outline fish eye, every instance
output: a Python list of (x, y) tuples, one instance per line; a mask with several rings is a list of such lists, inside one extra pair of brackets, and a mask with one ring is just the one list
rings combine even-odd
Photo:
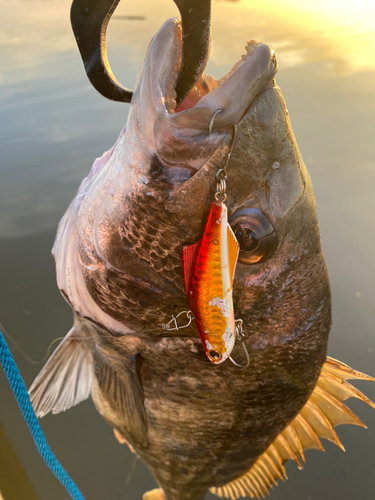
[(260, 241), (256, 234), (251, 227), (248, 227), (244, 224), (240, 224), (235, 234), (240, 246), (240, 249), (246, 252), (253, 252), (259, 247)]
[(232, 215), (229, 221), (240, 246), (239, 262), (246, 264), (253, 264), (265, 261), (272, 256), (276, 249), (278, 244), (278, 239), (276, 231), (272, 224), (260, 210), (253, 208), (240, 209)]

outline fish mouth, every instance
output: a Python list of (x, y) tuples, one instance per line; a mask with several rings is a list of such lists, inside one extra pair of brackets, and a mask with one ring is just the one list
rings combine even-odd
[[(248, 41), (245, 47), (245, 53), (226, 75), (218, 79), (203, 72), (197, 75), (195, 83), (183, 101), (177, 105), (176, 85), (182, 61), (182, 31), (181, 22), (177, 19), (169, 19), (162, 27), (152, 40), (146, 56), (144, 68), (133, 98), (132, 103), (143, 105), (143, 130), (152, 130), (152, 135), (147, 141), (164, 165), (175, 166), (183, 164), (198, 169), (203, 166), (230, 129), (241, 121), (247, 110), (257, 95), (268, 88), (275, 86), (274, 77), (277, 71), (277, 64), (274, 50), (270, 45), (252, 40)], [(144, 105), (151, 102), (155, 112), (153, 126), (150, 126), (150, 108), (146, 119)]]
[[(208, 106), (217, 110), (222, 108), (224, 113), (228, 114), (229, 108), (236, 108), (237, 114), (242, 117), (249, 105), (249, 99), (255, 92), (251, 92), (253, 85), (257, 83), (257, 93), (274, 85), (273, 79), (277, 71), (277, 64), (274, 49), (268, 44), (251, 40), (246, 43), (245, 52), (223, 78), (217, 79), (210, 75), (204, 73), (204, 69), (187, 95), (178, 106), (176, 102), (177, 96), (176, 90), (165, 97), (169, 105), (168, 113), (179, 113), (193, 108), (200, 102), (202, 106)], [(174, 62), (174, 69), (170, 74), (171, 84), (175, 85), (182, 61), (182, 25), (178, 21), (175, 25), (175, 36), (181, 47)], [(211, 97), (207, 95), (215, 92)], [(257, 82), (259, 78), (264, 81)], [(203, 97), (207, 98), (201, 102)], [(208, 52), (207, 61), (209, 57)]]
[[(274, 71), (270, 72), (266, 86), (271, 86), (270, 83), (277, 71), (277, 66), (273, 48), (270, 54), (269, 45), (256, 42), (255, 40), (251, 40), (246, 43), (245, 49), (245, 53), (222, 78), (218, 79), (209, 74), (202, 73), (198, 78), (194, 85), (186, 96), (179, 105), (176, 105), (176, 92), (168, 98), (168, 102), (170, 102), (169, 113), (179, 113), (193, 108), (200, 102), (202, 98), (215, 91), (216, 93), (211, 100), (220, 102), (223, 107), (223, 112), (231, 103), (231, 98), (230, 91), (234, 89), (236, 96), (246, 94), (246, 90), (240, 86), (241, 81), (244, 80), (248, 73), (254, 70), (254, 64), (250, 64), (255, 61), (250, 59), (257, 50), (256, 56), (266, 58), (270, 55), (274, 61)], [(182, 32), (179, 28), (177, 35), (181, 40)], [(178, 63), (178, 68), (181, 63), (181, 51)], [(264, 52), (259, 55), (259, 50)], [(240, 102), (236, 105), (241, 107)], [(219, 92), (216, 91), (222, 88)]]

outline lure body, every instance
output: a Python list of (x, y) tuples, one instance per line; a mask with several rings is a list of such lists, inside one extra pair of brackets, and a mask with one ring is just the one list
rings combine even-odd
[(183, 261), (185, 286), (190, 306), (195, 318), (195, 322), (208, 358), (214, 363), (218, 364), (224, 361), (229, 357), (235, 342), (235, 326), (232, 291), (234, 274), (239, 252), (239, 245), (228, 222), (226, 204), (218, 202), (212, 202), (202, 239), (198, 243), (183, 247)]

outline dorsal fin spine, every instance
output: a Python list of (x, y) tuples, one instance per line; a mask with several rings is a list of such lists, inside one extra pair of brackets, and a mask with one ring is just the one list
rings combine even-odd
[(222, 487), (214, 487), (209, 490), (220, 497), (230, 494), (230, 498), (236, 499), (244, 495), (244, 491), (252, 498), (263, 498), (276, 483), (278, 479), (287, 479), (283, 462), (289, 459), (293, 459), (300, 465), (297, 455), (297, 452), (305, 462), (303, 449), (312, 448), (318, 448), (324, 450), (319, 438), (329, 439), (345, 451), (333, 427), (343, 423), (365, 426), (342, 402), (350, 397), (358, 398), (375, 408), (375, 404), (360, 392), (345, 381), (349, 379), (357, 379), (375, 381), (375, 379), (360, 372), (353, 370), (345, 364), (328, 357), (323, 366), (316, 386), (309, 399), (301, 411), (289, 425), (279, 434), (275, 440), (246, 473)]

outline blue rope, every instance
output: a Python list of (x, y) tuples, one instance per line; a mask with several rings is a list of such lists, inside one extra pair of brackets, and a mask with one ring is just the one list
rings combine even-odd
[(46, 464), (74, 500), (84, 500), (84, 497), (59, 462), (52, 451), (48, 443), (33, 409), (26, 387), (20, 373), (4, 338), (0, 330), (0, 361), (16, 399), (24, 419), (33, 438), (35, 444), (41, 456)]

